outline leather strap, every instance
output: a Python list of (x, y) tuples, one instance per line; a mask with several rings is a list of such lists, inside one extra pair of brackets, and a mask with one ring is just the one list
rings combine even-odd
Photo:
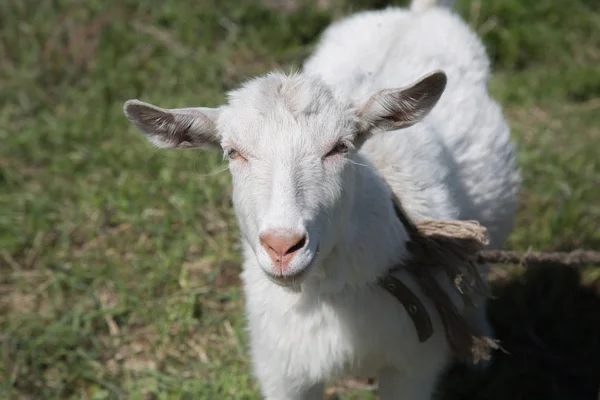
[[(378, 281), (381, 286), (396, 298), (405, 308), (412, 320), (417, 332), (419, 340), (422, 343), (429, 339), (433, 333), (433, 325), (427, 310), (417, 296), (403, 283), (392, 275), (394, 268)], [(415, 255), (411, 249), (415, 249), (412, 245), (418, 243), (418, 231), (416, 227), (408, 217), (402, 208), (400, 201), (392, 192), (392, 202), (397, 216), (400, 221), (408, 232), (410, 240), (406, 249), (411, 252), (414, 259)]]
[(426, 309), (417, 296), (403, 283), (401, 281), (390, 274), (388, 274), (379, 280), (379, 284), (397, 299), (405, 308), (412, 320), (417, 332), (420, 343), (424, 342), (432, 336), (433, 332), (433, 327), (432, 322)]

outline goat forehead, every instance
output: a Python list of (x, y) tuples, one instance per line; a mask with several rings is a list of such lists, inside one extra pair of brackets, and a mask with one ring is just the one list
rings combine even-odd
[(263, 114), (269, 114), (275, 109), (279, 111), (286, 111), (296, 116), (318, 112), (335, 104), (335, 97), (330, 89), (320, 78), (301, 74), (286, 75), (281, 73), (271, 73), (248, 82), (240, 88), (229, 93), (229, 103), (234, 106), (252, 107), (256, 112)]
[(346, 135), (352, 135), (355, 124), (355, 114), (350, 104), (339, 100), (326, 85), (318, 78), (298, 74), (290, 76), (273, 73), (246, 83), (242, 88), (229, 92), (229, 104), (225, 107), (219, 124), (224, 136), (244, 142), (245, 145), (259, 148), (264, 146), (277, 147), (293, 147), (306, 148), (325, 145)]

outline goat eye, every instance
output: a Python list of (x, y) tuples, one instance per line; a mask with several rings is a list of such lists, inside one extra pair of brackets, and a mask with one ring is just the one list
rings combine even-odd
[(242, 155), (235, 149), (231, 148), (226, 151), (226, 156), (231, 160), (233, 160), (238, 158)]
[(332, 156), (338, 154), (344, 154), (348, 153), (349, 150), (349, 146), (345, 143), (341, 142), (337, 144), (326, 154), (326, 157)]

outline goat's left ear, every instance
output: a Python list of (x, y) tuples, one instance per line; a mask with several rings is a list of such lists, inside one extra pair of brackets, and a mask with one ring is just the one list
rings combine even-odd
[(361, 122), (361, 132), (367, 137), (371, 134), (384, 131), (396, 130), (408, 127), (422, 120), (433, 108), (437, 103), (445, 89), (447, 81), (446, 74), (442, 71), (434, 71), (411, 85), (403, 88), (380, 90), (359, 106), (359, 115)]
[(219, 113), (219, 109), (207, 108), (190, 108), (168, 109), (161, 108), (154, 105), (137, 100), (128, 100), (124, 105), (124, 112), (127, 117), (147, 138), (157, 148), (204, 148), (221, 149), (216, 121)]

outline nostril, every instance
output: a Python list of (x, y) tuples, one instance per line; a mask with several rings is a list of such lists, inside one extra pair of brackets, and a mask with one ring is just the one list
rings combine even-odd
[(286, 255), (293, 253), (299, 250), (305, 246), (307, 238), (306, 239), (306, 235), (304, 235), (298, 240), (296, 244), (295, 244), (286, 251), (285, 254)]
[(306, 246), (308, 240), (307, 236), (304, 232), (300, 234), (287, 231), (268, 231), (259, 235), (259, 243), (267, 252), (273, 261), (278, 263), (281, 262), (287, 263), (294, 255), (297, 252)]

